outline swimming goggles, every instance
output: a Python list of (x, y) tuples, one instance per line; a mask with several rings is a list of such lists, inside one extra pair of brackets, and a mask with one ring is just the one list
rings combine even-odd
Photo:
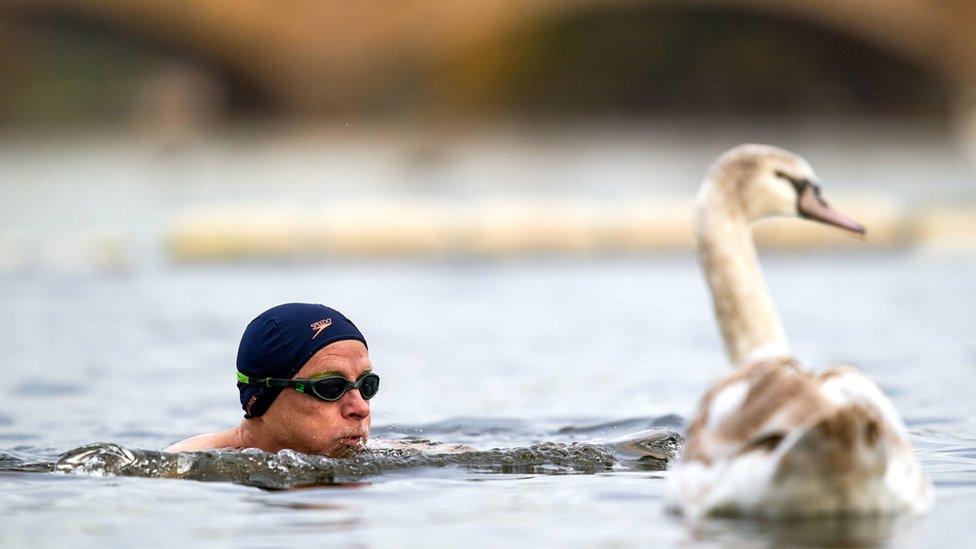
[(363, 400), (369, 400), (378, 393), (380, 379), (377, 374), (370, 372), (362, 376), (354, 382), (349, 381), (343, 377), (337, 375), (308, 379), (283, 379), (271, 378), (253, 379), (237, 371), (237, 378), (238, 382), (249, 385), (268, 387), (290, 387), (301, 393), (309, 394), (325, 401), (332, 402), (339, 400), (349, 389), (358, 389)]

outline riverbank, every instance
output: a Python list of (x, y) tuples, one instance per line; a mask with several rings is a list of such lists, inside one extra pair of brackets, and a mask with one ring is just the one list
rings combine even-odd
[[(577, 255), (684, 251), (694, 249), (691, 198), (665, 197), (608, 201), (555, 197), (548, 198), (455, 203), (442, 201), (359, 201), (325, 206), (320, 210), (284, 211), (267, 208), (203, 210), (181, 214), (166, 227), (164, 241), (167, 256), (178, 262), (221, 261), (268, 259), (312, 259), (324, 257), (374, 257), (466, 255), (507, 257), (539, 253)], [(768, 220), (757, 225), (755, 233), (759, 247), (778, 250), (835, 249), (927, 249), (958, 252), (976, 252), (976, 204), (908, 204), (884, 195), (829, 196), (831, 201), (870, 228), (863, 242), (817, 224), (792, 220)]]
[(690, 210), (703, 173), (721, 151), (744, 141), (773, 143), (801, 154), (814, 164), (830, 202), (870, 228), (866, 242), (851, 239), (827, 228), (791, 220), (764, 221), (756, 230), (761, 248), (785, 250), (824, 249), (880, 250), (919, 249), (971, 253), (976, 245), (976, 173), (965, 151), (945, 130), (905, 122), (706, 125), (689, 121), (644, 121), (627, 125), (528, 126), (519, 125), (458, 129), (341, 125), (311, 128), (238, 128), (204, 138), (164, 143), (129, 135), (7, 136), (0, 145), (0, 273), (43, 271), (124, 271), (149, 265), (247, 261), (312, 261), (346, 258), (516, 257), (534, 254), (581, 256), (689, 251), (693, 248)]

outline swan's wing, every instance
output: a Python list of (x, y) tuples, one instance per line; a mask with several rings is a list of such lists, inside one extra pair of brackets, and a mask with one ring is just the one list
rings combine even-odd
[(752, 449), (768, 449), (799, 426), (808, 425), (824, 412), (824, 401), (811, 377), (792, 358), (751, 364), (738, 370), (721, 381), (703, 396), (697, 412), (688, 428), (684, 459), (688, 461), (701, 461), (706, 463), (735, 456)]

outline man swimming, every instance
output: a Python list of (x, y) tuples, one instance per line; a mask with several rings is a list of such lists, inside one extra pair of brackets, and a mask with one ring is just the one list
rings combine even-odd
[[(187, 452), (217, 449), (238, 449), (254, 448), (270, 452), (288, 449), (308, 454), (345, 457), (364, 449), (370, 433), (371, 418), (369, 400), (379, 392), (379, 377), (372, 371), (365, 338), (352, 322), (336, 310), (320, 305), (292, 303), (271, 308), (254, 319), (244, 331), (237, 354), (237, 378), (244, 418), (238, 426), (223, 431), (195, 436), (169, 446), (164, 452)], [(628, 460), (647, 456), (665, 463), (673, 453), (678, 435), (667, 429), (650, 429), (609, 442)], [(408, 440), (373, 441), (374, 447), (429, 455), (472, 452), (474, 448), (461, 444)]]
[(191, 437), (166, 448), (166, 452), (195, 451), (224, 448), (256, 448), (270, 452), (289, 449), (305, 453), (335, 456), (347, 455), (364, 447), (369, 435), (371, 418), (369, 401), (379, 390), (379, 378), (372, 370), (365, 338), (352, 322), (336, 310), (317, 304), (291, 303), (271, 308), (254, 319), (244, 331), (237, 354), (237, 378), (244, 418), (238, 426), (223, 431)]

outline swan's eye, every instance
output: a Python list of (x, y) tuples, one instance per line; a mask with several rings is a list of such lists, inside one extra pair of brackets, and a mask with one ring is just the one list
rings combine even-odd
[(782, 171), (778, 170), (775, 173), (776, 176), (790, 183), (793, 187), (795, 191), (799, 194), (808, 186), (812, 184), (810, 180), (805, 178), (800, 178), (794, 177)]

